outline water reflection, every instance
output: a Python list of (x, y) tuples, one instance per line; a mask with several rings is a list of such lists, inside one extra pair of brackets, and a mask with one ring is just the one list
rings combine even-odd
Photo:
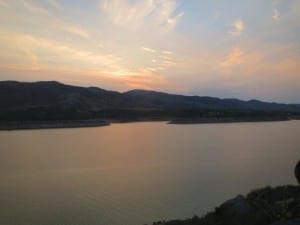
[(113, 225), (139, 225), (162, 219), (183, 218), (196, 214), (200, 215), (215, 207), (224, 200), (257, 187), (268, 185), (276, 185), (296, 182), (293, 176), (293, 167), (299, 158), (300, 141), (298, 137), (300, 130), (300, 121), (290, 121), (286, 122), (219, 124), (187, 125), (168, 125), (164, 123), (143, 123), (115, 124), (109, 127), (70, 129), (0, 132), (0, 224), (15, 225), (23, 224), (80, 225), (108, 224)]

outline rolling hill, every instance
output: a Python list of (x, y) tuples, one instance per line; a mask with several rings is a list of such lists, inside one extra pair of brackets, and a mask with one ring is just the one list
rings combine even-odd
[(211, 97), (189, 96), (170, 94), (161, 92), (142, 90), (133, 90), (122, 93), (114, 91), (105, 90), (97, 87), (80, 87), (63, 84), (55, 81), (30, 82), (4, 81), (0, 81), (0, 121), (24, 121), (57, 120), (102, 119), (123, 119), (123, 120), (139, 118), (162, 119), (176, 118), (231, 117), (275, 116), (299, 115), (300, 111), (300, 104), (284, 104), (263, 102), (256, 100), (244, 101), (237, 99), (223, 99)]

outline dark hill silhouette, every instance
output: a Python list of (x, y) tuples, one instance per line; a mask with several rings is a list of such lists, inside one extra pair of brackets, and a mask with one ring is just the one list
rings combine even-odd
[(30, 82), (4, 81), (0, 81), (0, 121), (24, 121), (47, 120), (65, 120), (84, 119), (107, 118), (112, 119), (116, 118), (125, 120), (135, 118), (151, 118), (162, 119), (167, 118), (222, 117), (234, 117), (245, 116), (249, 117), (258, 116), (275, 116), (298, 115), (300, 112), (300, 105), (296, 104), (287, 104), (269, 103), (256, 100), (244, 101), (237, 99), (222, 99), (210, 97), (190, 96), (186, 96), (153, 91), (139, 90), (133, 90), (122, 93), (114, 91), (110, 91), (95, 87), (80, 87), (63, 84), (55, 81)]

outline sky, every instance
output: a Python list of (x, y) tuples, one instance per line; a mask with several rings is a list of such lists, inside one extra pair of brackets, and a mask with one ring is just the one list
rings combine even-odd
[(292, 103), (300, 103), (300, 0), (294, 0), (92, 0), (0, 0), (0, 80), (36, 81), (54, 80), (73, 85), (88, 86), (95, 86), (110, 90), (125, 91), (133, 89), (147, 89), (189, 95), (213, 96), (223, 98), (257, 99), (269, 101)]

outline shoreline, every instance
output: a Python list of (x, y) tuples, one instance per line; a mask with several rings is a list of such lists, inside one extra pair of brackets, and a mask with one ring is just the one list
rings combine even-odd
[(220, 117), (218, 118), (209, 118), (189, 119), (176, 119), (169, 122), (169, 124), (176, 124), (180, 125), (189, 124), (202, 124), (221, 123), (233, 123), (252, 122), (270, 122), (285, 121), (289, 121), (294, 119), (286, 117), (262, 118), (250, 118), (252, 117), (246, 118), (240, 118), (228, 117), (224, 118)]
[(300, 200), (300, 189), (299, 185), (284, 185), (282, 186), (258, 188), (245, 195), (240, 194), (235, 197), (224, 202), (211, 211), (201, 216), (194, 215), (192, 218), (167, 220), (153, 222), (152, 225), (219, 225), (232, 224), (255, 225), (259, 224), (262, 225), (298, 225), (300, 222), (300, 210), (299, 206)]
[(78, 120), (74, 121), (42, 121), (36, 122), (38, 121), (16, 122), (8, 122), (1, 124), (0, 122), (0, 131), (4, 131), (23, 130), (29, 130), (50, 129), (55, 129), (74, 128), (95, 127), (109, 126), (110, 124), (109, 122), (101, 120)]
[(300, 118), (289, 118), (287, 117), (281, 118), (223, 118), (209, 118), (187, 119), (165, 119), (167, 118), (157, 119), (150, 118), (144, 119), (128, 119), (120, 120), (116, 119), (112, 120), (81, 120), (59, 121), (34, 121), (18, 122), (16, 121), (0, 123), (0, 131), (25, 130), (51, 129), (75, 128), (94, 127), (99, 127), (108, 126), (112, 124), (121, 123), (149, 122), (165, 122), (172, 125), (182, 125), (205, 124), (230, 123), (257, 122), (273, 122), (286, 121), (297, 120)]

